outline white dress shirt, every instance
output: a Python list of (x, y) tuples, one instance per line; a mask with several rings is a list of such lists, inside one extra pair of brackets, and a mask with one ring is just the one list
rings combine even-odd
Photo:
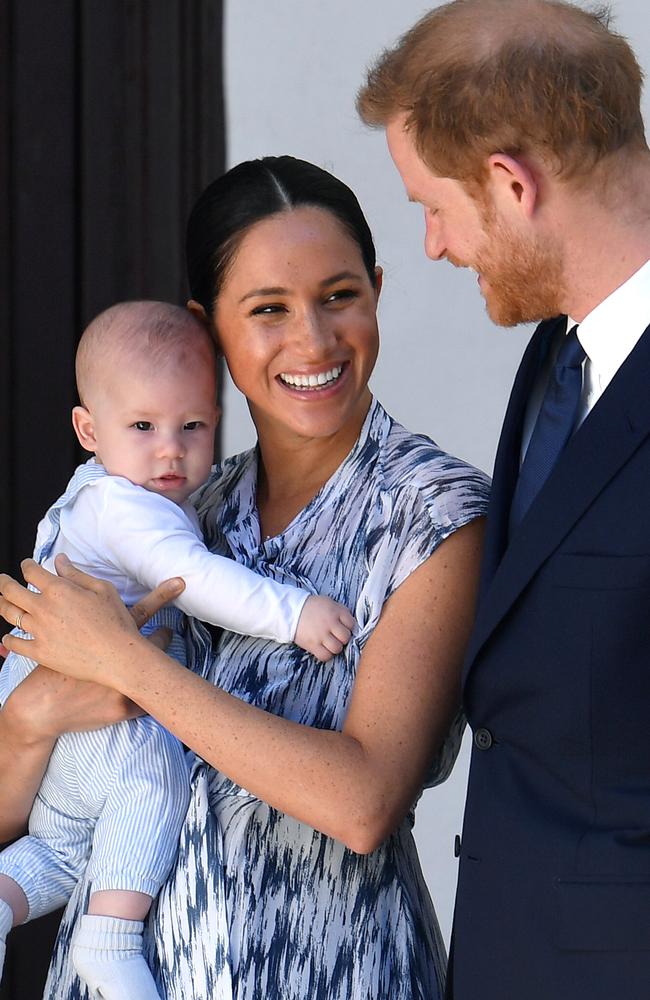
[[(577, 336), (587, 355), (583, 364), (583, 384), (576, 428), (580, 425), (595, 405), (650, 323), (650, 260), (590, 312), (578, 326)], [(551, 369), (561, 345), (557, 344), (547, 361), (532, 391), (525, 415), (520, 461), (524, 458), (542, 402)], [(567, 317), (566, 334), (577, 322)]]

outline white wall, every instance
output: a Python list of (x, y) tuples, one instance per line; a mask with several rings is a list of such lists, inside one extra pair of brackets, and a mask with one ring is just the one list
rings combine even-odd
[[(226, 3), (225, 43), (229, 165), (256, 156), (289, 153), (312, 161), (332, 171), (352, 187), (366, 212), (385, 274), (380, 310), (382, 353), (371, 385), (386, 408), (411, 430), (426, 432), (445, 448), (490, 472), (502, 417), (512, 379), (529, 333), (525, 328), (505, 330), (494, 327), (486, 317), (474, 273), (456, 270), (447, 263), (433, 264), (424, 257), (422, 210), (407, 203), (401, 182), (390, 162), (382, 133), (369, 132), (358, 120), (354, 108), (355, 94), (364, 77), (364, 68), (427, 10), (440, 4), (401, 0), (329, 0), (326, 4), (303, 0), (232, 0)], [(446, 938), (450, 929), (456, 871), (452, 850), (454, 834), (460, 831), (468, 754), (467, 745), (447, 785), (426, 793), (418, 808), (416, 836), (424, 869)], [(650, 67), (647, 45), (650, 16), (648, 0), (619, 0), (613, 4), (617, 29), (629, 38), (647, 71)], [(229, 384), (225, 389), (224, 447), (227, 455), (249, 446), (254, 440), (253, 429), (239, 394)]]

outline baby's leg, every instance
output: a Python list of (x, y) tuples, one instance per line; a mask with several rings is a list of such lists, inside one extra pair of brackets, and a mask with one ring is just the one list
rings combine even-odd
[[(88, 986), (92, 995), (108, 1000), (159, 1000), (160, 996), (150, 970), (143, 956), (143, 920), (110, 915), (93, 914), (83, 916), (72, 948), (72, 963), (78, 975)], [(113, 897), (113, 910), (143, 909), (143, 900), (128, 900), (130, 896), (138, 897), (143, 894), (126, 892), (94, 894)], [(143, 918), (151, 905), (151, 897), (146, 896), (147, 903)]]
[[(117, 749), (113, 759), (122, 760), (96, 825), (89, 871), (93, 887), (87, 915), (82, 918), (79, 932), (74, 941), (72, 960), (76, 971), (91, 989), (107, 1000), (157, 1000), (159, 995), (152, 975), (142, 953), (143, 921), (156, 894), (170, 869), (177, 850), (179, 831), (187, 808), (188, 792), (188, 773), (182, 746), (149, 717), (131, 722), (131, 747)], [(116, 740), (125, 734), (117, 731)]]
[[(57, 909), (68, 901), (82, 870), (75, 862), (79, 859), (79, 852), (72, 851), (61, 854), (58, 849), (71, 846), (62, 839), (55, 846), (31, 835), (20, 839), (0, 853), (0, 979), (4, 962), (6, 937), (12, 927)], [(71, 834), (74, 841), (77, 836)]]
[(24, 892), (18, 883), (7, 876), (0, 874), (0, 979), (1, 981), (6, 949), (6, 938), (12, 927), (25, 921), (27, 917), (29, 908), (27, 899)]

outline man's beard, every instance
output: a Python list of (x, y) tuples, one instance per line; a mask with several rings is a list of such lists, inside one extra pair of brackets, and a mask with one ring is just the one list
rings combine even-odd
[(556, 316), (562, 312), (561, 304), (564, 299), (562, 253), (559, 245), (548, 240), (533, 242), (506, 228), (503, 223), (495, 219), (493, 212), (483, 208), (485, 240), (472, 264), (481, 276), (487, 311), (493, 322), (499, 325), (509, 327), (528, 322), (536, 322)]

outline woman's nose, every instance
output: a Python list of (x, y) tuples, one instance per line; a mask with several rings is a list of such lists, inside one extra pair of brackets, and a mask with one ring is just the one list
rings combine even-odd
[(303, 314), (302, 321), (298, 324), (296, 329), (297, 337), (303, 349), (314, 354), (319, 355), (325, 354), (329, 347), (336, 342), (336, 338), (332, 316), (324, 315), (319, 309), (309, 309)]

